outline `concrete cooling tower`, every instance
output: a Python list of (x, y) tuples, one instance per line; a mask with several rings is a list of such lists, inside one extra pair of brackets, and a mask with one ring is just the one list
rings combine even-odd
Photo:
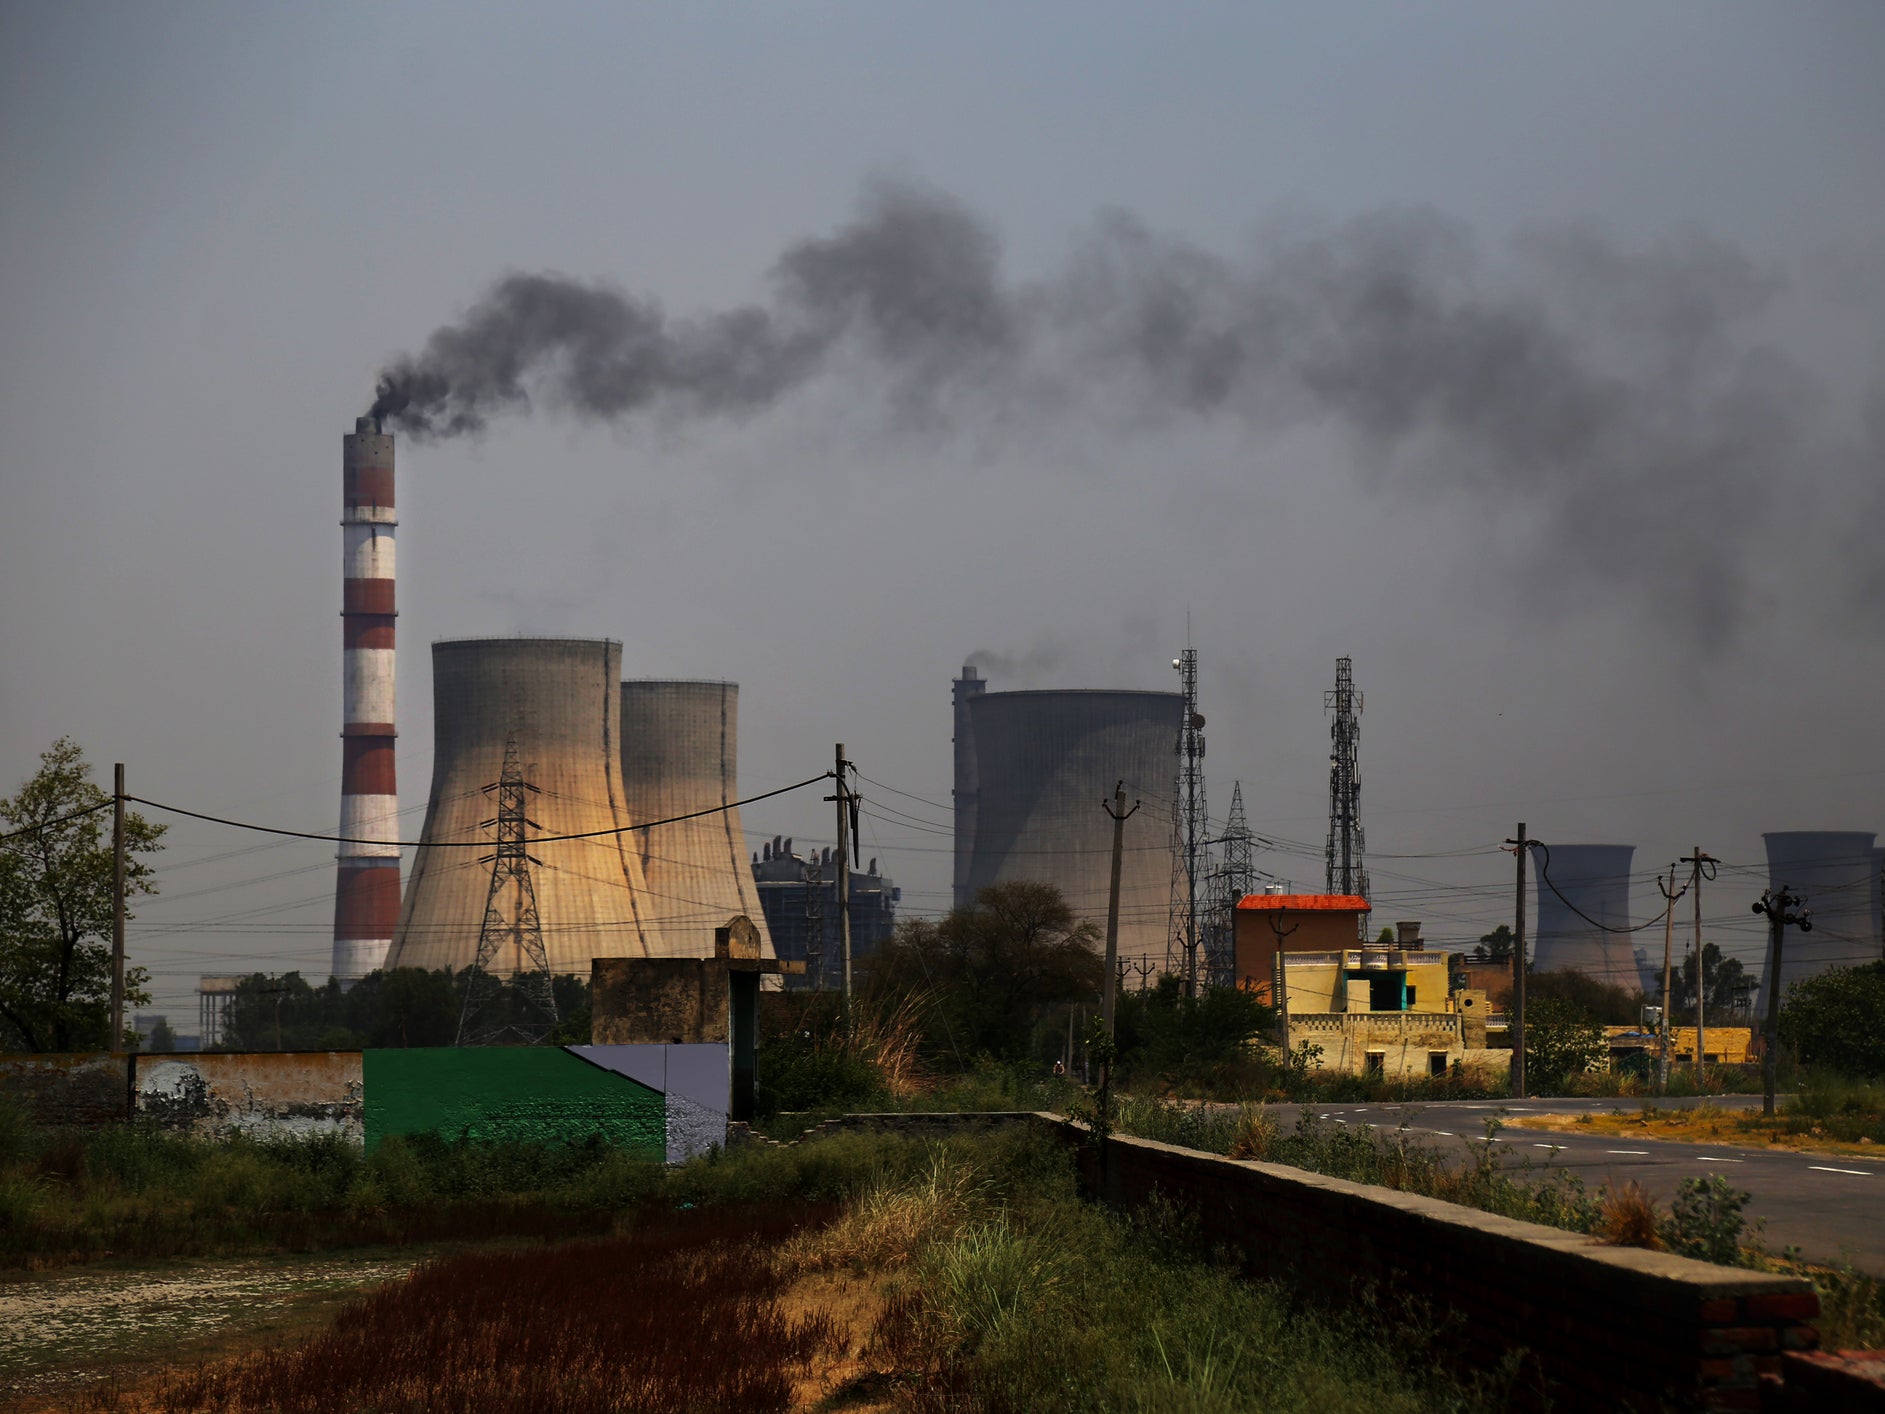
[[(1837, 966), (1848, 966), (1880, 960), (1882, 950), (1879, 898), (1879, 856), (1873, 832), (1838, 831), (1766, 832), (1770, 887), (1800, 895), (1811, 912), (1812, 931), (1806, 934), (1789, 928), (1784, 942), (1782, 973), (1785, 986)], [(1762, 1008), (1771, 978), (1763, 933)]]
[[(1101, 805), (1122, 778), (1127, 800), (1141, 800), (1145, 808), (1126, 825), (1121, 894), (1119, 956), (1165, 962), (1172, 874), (1171, 823), (1175, 806), (1175, 749), (1185, 702), (1180, 694), (1143, 691), (963, 691), (958, 687), (956, 725), (958, 857), (967, 859), (963, 883), (969, 896), (994, 883), (1030, 879), (1057, 885), (1078, 915), (1104, 927), (1108, 904), (1113, 823)], [(965, 794), (972, 800), (972, 813), (963, 810)]]
[(695, 818), (636, 832), (630, 837), (648, 892), (645, 909), (674, 953), (686, 956), (712, 956), (714, 931), (735, 914), (745, 914), (760, 932), (762, 956), (775, 956), (750, 865), (739, 812), (722, 808), (739, 799), (737, 783), (737, 684), (712, 681), (654, 681), (624, 681), (620, 686), (620, 757), (629, 816), (640, 823), (695, 814)]
[(1613, 985), (1634, 989), (1641, 984), (1635, 954), (1636, 935), (1603, 930), (1631, 927), (1629, 896), (1634, 845), (1551, 845), (1548, 852), (1532, 852), (1537, 910), (1533, 964), (1535, 971), (1571, 969)]
[[(435, 755), (427, 812), (388, 966), (461, 969), (475, 960), (492, 877), (491, 855), (497, 804), (492, 788), (502, 775), (507, 741), (515, 740), (524, 781), (536, 789), (527, 795), (527, 844), (546, 953), (552, 970), (587, 976), (595, 956), (657, 956), (670, 954), (669, 942), (651, 912), (638, 841), (633, 832), (614, 833), (634, 823), (626, 806), (620, 754), (620, 645), (614, 641), (563, 639), (475, 639), (437, 642), (433, 647)], [(517, 960), (500, 956), (493, 970), (514, 970)], [(545, 837), (594, 833), (594, 838), (548, 841)]]

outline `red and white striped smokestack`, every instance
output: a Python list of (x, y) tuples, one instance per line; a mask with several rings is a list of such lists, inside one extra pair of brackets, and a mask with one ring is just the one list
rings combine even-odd
[(371, 418), (359, 418), (354, 432), (343, 437), (344, 649), (343, 775), (339, 835), (364, 842), (339, 845), (332, 974), (345, 981), (362, 977), (383, 965), (397, 925), (400, 905), (400, 861), (395, 770), (395, 564), (394, 439)]

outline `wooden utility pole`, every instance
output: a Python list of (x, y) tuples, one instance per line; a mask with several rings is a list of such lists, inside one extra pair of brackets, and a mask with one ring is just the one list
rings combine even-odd
[(1693, 908), (1693, 941), (1697, 995), (1696, 1002), (1696, 1033), (1695, 1072), (1698, 1084), (1705, 1072), (1705, 1027), (1706, 979), (1704, 966), (1702, 916), (1700, 884), (1705, 877), (1712, 878), (1713, 873), (1705, 873), (1705, 865), (1712, 865), (1716, 862), (1696, 845), (1693, 855), (1682, 859), (1692, 865), (1691, 887), (1694, 893)]
[(1515, 846), (1516, 870), (1516, 918), (1513, 954), (1513, 988), (1508, 1030), (1512, 1050), (1511, 1071), (1513, 1096), (1518, 1099), (1526, 1097), (1526, 1074), (1524, 1056), (1524, 1021), (1526, 966), (1526, 870), (1528, 846), (1525, 822), (1519, 822), (1515, 839), (1506, 842)]
[(1763, 1038), (1763, 1112), (1766, 1117), (1775, 1114), (1778, 1049), (1778, 1016), (1782, 985), (1781, 973), (1784, 932), (1787, 924), (1794, 924), (1803, 932), (1811, 932), (1810, 910), (1791, 911), (1806, 900), (1791, 894), (1783, 884), (1778, 894), (1769, 889), (1752, 908), (1753, 912), (1768, 916), (1770, 934), (1767, 1009)]
[(116, 1052), (124, 1046), (125, 1000), (126, 846), (125, 815), (125, 769), (122, 762), (114, 766), (113, 836), (113, 877), (112, 892), (113, 910), (110, 1050)]
[(1114, 1035), (1115, 1019), (1115, 994), (1117, 979), (1117, 945), (1120, 903), (1123, 845), (1123, 828), (1126, 820), (1139, 809), (1141, 802), (1136, 801), (1129, 811), (1124, 806), (1123, 783), (1117, 781), (1112, 803), (1101, 802), (1114, 823), (1107, 923), (1105, 942), (1105, 968), (1103, 985), (1102, 1018), (1106, 1034), (1110, 1038)]

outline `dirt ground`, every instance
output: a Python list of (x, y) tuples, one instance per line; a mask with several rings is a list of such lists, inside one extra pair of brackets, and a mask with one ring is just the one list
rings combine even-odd
[(345, 1302), (365, 1290), (405, 1274), (431, 1253), (414, 1249), (395, 1252), (381, 1249), (352, 1253), (59, 1269), (49, 1274), (18, 1274), (0, 1283), (0, 1411), (9, 1414), (111, 1406), (112, 1389), (130, 1389), (156, 1368), (204, 1361), (293, 1340), (318, 1328)]

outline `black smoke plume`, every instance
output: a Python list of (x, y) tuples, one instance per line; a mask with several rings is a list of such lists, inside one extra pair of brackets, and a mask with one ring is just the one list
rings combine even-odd
[(787, 249), (774, 266), (764, 302), (679, 318), (648, 298), (551, 274), (515, 274), (381, 375), (372, 414), (418, 439), (467, 435), (537, 400), (584, 418), (615, 421), (654, 411), (706, 418), (760, 412), (821, 376), (871, 377), (895, 405), (999, 412), (1006, 423), (1085, 415), (1144, 428), (1187, 418), (1234, 418), (1257, 434), (1322, 423), (1348, 435), (1366, 480), (1412, 498), (1467, 492), (1497, 515), (1526, 519), (1526, 576), (1513, 592), (1545, 604), (1600, 579), (1645, 589), (1707, 644), (1728, 637), (1745, 593), (1739, 569), (1775, 476), (1798, 450), (1804, 375), (1752, 333), (1775, 283), (1731, 249), (1697, 236), (1629, 252), (1585, 231), (1533, 236), (1488, 257), (1459, 225), (1426, 212), (1389, 213), (1267, 243), (1234, 260), (1158, 234), (1126, 215), (1101, 219), (1055, 275), (1022, 284), (1003, 277), (998, 243), (988, 226), (956, 201), (907, 186), (876, 185), (851, 225)]

